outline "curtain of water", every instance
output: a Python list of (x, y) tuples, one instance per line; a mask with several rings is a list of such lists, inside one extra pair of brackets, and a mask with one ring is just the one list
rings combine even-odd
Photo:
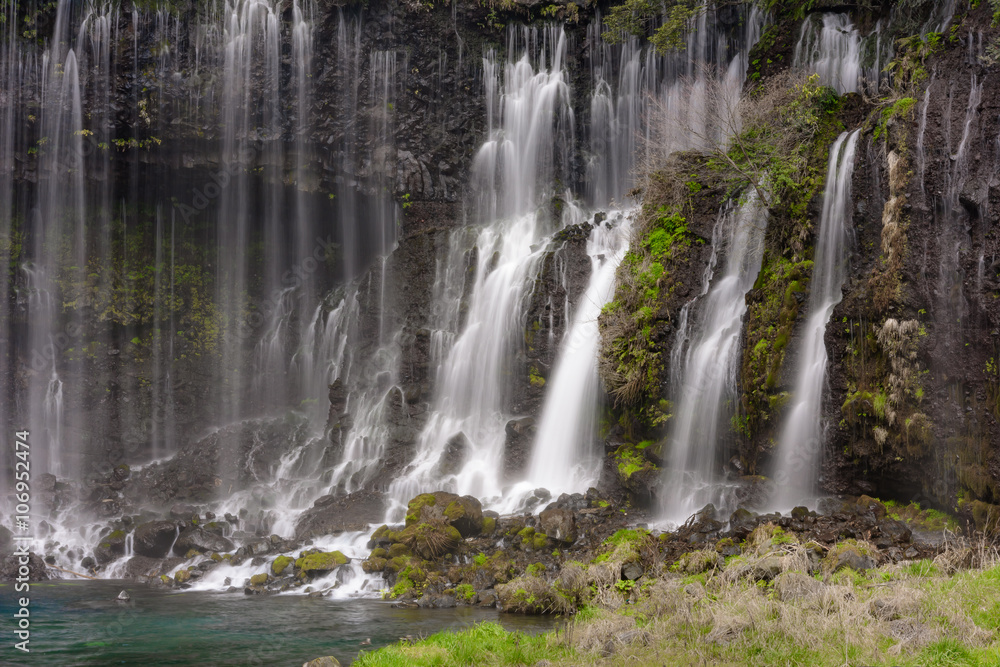
[(797, 373), (791, 406), (779, 439), (774, 479), (779, 490), (773, 502), (784, 509), (806, 502), (815, 491), (823, 440), (822, 401), (826, 383), (827, 352), (824, 336), (834, 308), (841, 301), (843, 284), (847, 274), (849, 242), (853, 235), (851, 187), (856, 148), (860, 135), (860, 129), (849, 133), (842, 133), (831, 147), (821, 216), (810, 283), (809, 312), (801, 337)]

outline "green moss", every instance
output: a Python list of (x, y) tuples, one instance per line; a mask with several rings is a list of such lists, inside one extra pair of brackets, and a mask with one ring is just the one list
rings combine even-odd
[(546, 569), (544, 564), (537, 562), (532, 564), (531, 564), (526, 568), (526, 572), (531, 576), (539, 576), (544, 573)]
[(646, 448), (639, 449), (630, 443), (625, 443), (615, 451), (614, 456), (618, 464), (619, 477), (624, 483), (635, 473), (646, 470), (655, 470), (656, 466), (643, 455)]
[(269, 576), (267, 573), (260, 573), (250, 577), (250, 584), (253, 586), (261, 586), (267, 583)]
[(410, 555), (410, 548), (405, 544), (400, 542), (392, 544), (386, 553), (384, 557), (393, 558), (399, 556)]
[(273, 562), (271, 568), (272, 571), (275, 576), (280, 576), (286, 569), (290, 565), (294, 562), (293, 559), (287, 556), (278, 556)]
[(905, 523), (914, 529), (928, 531), (941, 531), (946, 529), (956, 533), (960, 528), (959, 522), (953, 516), (935, 509), (922, 509), (920, 503), (912, 502), (904, 505), (890, 500), (884, 502), (889, 516), (894, 519)]
[(492, 517), (483, 517), (483, 524), (482, 533), (485, 535), (489, 535), (493, 533), (496, 527), (496, 519)]
[(303, 573), (309, 574), (313, 572), (329, 571), (348, 563), (348, 558), (338, 551), (324, 552), (310, 554), (300, 558), (295, 561), (295, 566)]
[(422, 510), (425, 506), (434, 506), (436, 503), (436, 496), (431, 493), (425, 493), (417, 496), (409, 502), (405, 522), (407, 527), (420, 522), (421, 518)]
[(122, 530), (115, 530), (110, 533), (107, 537), (108, 540), (118, 540), (126, 538), (126, 532)]
[(532, 387), (543, 387), (546, 382), (545, 378), (540, 375), (537, 367), (531, 366), (529, 370), (529, 381)]

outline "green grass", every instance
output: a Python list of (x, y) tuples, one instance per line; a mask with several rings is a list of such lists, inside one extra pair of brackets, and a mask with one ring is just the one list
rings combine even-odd
[(508, 632), (497, 622), (485, 622), (459, 632), (442, 631), (412, 645), (394, 645), (369, 653), (361, 654), (353, 664), (357, 667), (412, 667), (429, 666), (440, 667), (474, 665), (494, 666), (505, 665), (532, 665), (544, 659), (552, 660), (569, 657), (570, 651), (556, 643), (550, 635), (533, 635), (517, 632)]

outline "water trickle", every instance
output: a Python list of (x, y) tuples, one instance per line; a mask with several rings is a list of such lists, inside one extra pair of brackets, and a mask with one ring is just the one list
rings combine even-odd
[(856, 147), (860, 134), (860, 129), (849, 133), (842, 133), (831, 147), (821, 216), (810, 283), (809, 314), (802, 332), (793, 402), (779, 439), (774, 479), (779, 490), (773, 501), (779, 507), (787, 509), (796, 504), (804, 504), (816, 490), (816, 477), (822, 452), (823, 436), (822, 403), (826, 382), (827, 352), (824, 336), (834, 308), (842, 300), (842, 287), (847, 274), (849, 243), (852, 233), (851, 215), (852, 211), (851, 185)]
[(676, 397), (675, 421), (669, 436), (669, 463), (665, 493), (661, 506), (666, 520), (679, 523), (708, 502), (724, 505), (725, 487), (718, 482), (725, 453), (722, 433), (728, 418), (727, 402), (734, 395), (743, 315), (746, 310), (745, 295), (753, 285), (761, 266), (764, 234), (767, 223), (767, 211), (755, 191), (749, 191), (739, 207), (731, 207), (720, 214), (713, 232), (713, 257), (709, 266), (715, 266), (719, 258), (725, 258), (721, 273), (716, 280), (713, 270), (707, 271), (703, 294), (687, 316), (689, 323), (678, 337), (671, 357), (681, 360), (680, 382), (670, 392)]

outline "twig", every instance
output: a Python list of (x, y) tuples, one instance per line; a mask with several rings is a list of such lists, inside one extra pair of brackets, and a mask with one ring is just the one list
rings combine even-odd
[(53, 565), (49, 565), (45, 565), (49, 568), (57, 570), (77, 576), (83, 578), (93, 580), (99, 580), (99, 578), (87, 575), (82, 574), (66, 569)]

